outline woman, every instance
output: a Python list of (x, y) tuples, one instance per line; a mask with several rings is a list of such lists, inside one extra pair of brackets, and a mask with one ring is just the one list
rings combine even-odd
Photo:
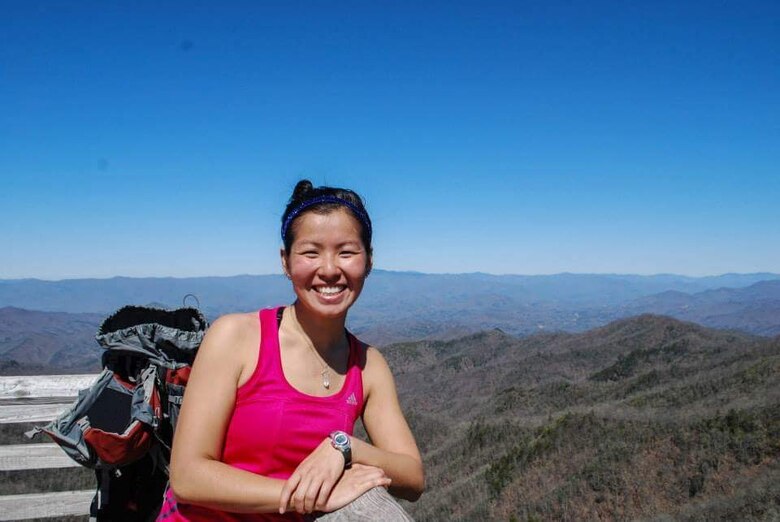
[[(353, 502), (374, 487), (387, 487), (396, 496), (416, 501), (425, 486), (420, 454), (398, 404), (393, 378), (383, 356), (374, 348), (363, 345), (344, 329), (348, 310), (357, 300), (372, 266), (371, 222), (360, 197), (350, 190), (314, 186), (305, 179), (297, 185), (282, 218), (282, 266), (298, 297), (292, 306), (244, 314), (231, 314), (218, 318), (209, 329), (196, 358), (183, 403), (172, 450), (170, 487), (158, 520), (301, 520), (303, 514), (335, 511)], [(356, 417), (361, 416), (372, 444), (351, 437)]]

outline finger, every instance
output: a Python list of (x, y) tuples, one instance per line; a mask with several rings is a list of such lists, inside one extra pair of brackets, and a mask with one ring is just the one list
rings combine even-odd
[(301, 476), (295, 473), (290, 476), (284, 485), (280, 497), (280, 506), (279, 511), (283, 514), (289, 506), (290, 499), (293, 493), (301, 480)]
[(369, 480), (366, 485), (366, 492), (375, 487), (388, 487), (392, 482), (389, 477), (376, 477)]
[(292, 495), (292, 502), (297, 513), (301, 514), (305, 513), (304, 509), (305, 503), (305, 496), (307, 489), (309, 485), (309, 481), (307, 478), (303, 478)]
[(388, 477), (380, 475), (375, 473), (371, 473), (361, 477), (359, 481), (356, 485), (356, 489), (358, 496), (365, 494), (372, 489), (376, 487), (388, 487), (392, 480)]
[(320, 511), (324, 511), (326, 507), (328, 499), (333, 488), (335, 484), (335, 481), (326, 480), (322, 484), (314, 506), (315, 510)]
[(366, 466), (359, 470), (358, 475), (361, 479), (366, 480), (371, 480), (375, 478), (382, 477), (386, 476), (384, 470), (380, 468), (371, 466)]
[(298, 485), (292, 497), (296, 510), (299, 514), (305, 514), (311, 512), (312, 506), (319, 490), (319, 482), (310, 477), (304, 477)]
[(304, 497), (304, 507), (305, 513), (311, 513), (314, 509), (318, 494), (321, 488), (321, 482), (317, 481), (312, 481), (309, 486)]
[(372, 471), (377, 471), (383, 474), (385, 473), (383, 469), (379, 467), (369, 465), (359, 464), (356, 463), (351, 466), (353, 470), (360, 473)]

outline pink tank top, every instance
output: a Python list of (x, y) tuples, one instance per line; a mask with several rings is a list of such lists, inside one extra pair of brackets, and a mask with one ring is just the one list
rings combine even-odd
[[(278, 332), (277, 313), (280, 308), (260, 310), (261, 341), (257, 365), (250, 379), (237, 389), (235, 407), (227, 429), (222, 456), (222, 461), (235, 467), (266, 476), (283, 479), (288, 478), (303, 459), (307, 456), (335, 429), (352, 434), (355, 422), (363, 410), (362, 367), (364, 363), (364, 346), (348, 332), (349, 356), (347, 374), (341, 390), (329, 397), (316, 397), (298, 391), (286, 380), (282, 368)], [(189, 504), (177, 503), (169, 487), (158, 520), (167, 522), (190, 521), (250, 521), (305, 520), (295, 513), (284, 514), (248, 514), (228, 513)]]

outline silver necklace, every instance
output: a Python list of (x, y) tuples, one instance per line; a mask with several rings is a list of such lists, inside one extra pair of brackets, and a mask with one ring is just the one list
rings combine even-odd
[(322, 368), (321, 374), (322, 378), (322, 386), (326, 389), (330, 389), (330, 368), (317, 351), (310, 339), (303, 329), (298, 320), (293, 307), (292, 308), (293, 315), (296, 328), (303, 338), (306, 344)]

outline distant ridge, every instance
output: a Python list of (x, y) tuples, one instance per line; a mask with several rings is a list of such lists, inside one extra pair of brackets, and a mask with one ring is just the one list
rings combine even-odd
[(668, 315), (709, 326), (722, 328), (727, 327), (767, 336), (780, 335), (780, 280), (759, 281), (745, 288), (721, 288), (708, 290), (693, 294), (669, 291), (635, 300), (624, 307), (624, 314), (632, 315), (640, 311)]
[(86, 371), (97, 371), (100, 367), (100, 351), (94, 337), (103, 316), (99, 314), (31, 311), (14, 307), (2, 307), (0, 311), (0, 374), (80, 373)]
[[(24, 279), (0, 279), (0, 306), (11, 306), (50, 311), (87, 312), (105, 312), (129, 301), (160, 301), (170, 306), (178, 305), (185, 293), (197, 293), (207, 297), (213, 308), (218, 308), (227, 302), (235, 302), (236, 298), (251, 297), (258, 299), (287, 297), (290, 293), (287, 281), (280, 275), (244, 275), (175, 278), (173, 277), (126, 277), (67, 279), (62, 280)], [(520, 297), (525, 301), (614, 303), (671, 290), (693, 293), (710, 289), (745, 287), (760, 281), (780, 279), (780, 274), (767, 273), (737, 274), (697, 277), (663, 274), (645, 276), (628, 274), (585, 274), (565, 273), (550, 275), (495, 275), (479, 272), (460, 274), (430, 274), (412, 271), (393, 271), (374, 269), (365, 291), (371, 294), (373, 286), (390, 284), (399, 285), (406, 290), (404, 283), (410, 278), (417, 282), (421, 280), (436, 290), (453, 281), (463, 281), (477, 286), (476, 291), (500, 291), (509, 296)], [(372, 292), (382, 297), (384, 292)]]
[[(776, 274), (730, 274), (697, 278), (665, 274), (650, 276), (623, 274), (563, 274), (538, 276), (474, 274), (431, 274), (377, 270), (370, 275), (361, 298), (351, 313), (348, 327), (367, 341), (377, 345), (423, 339), (450, 339), (492, 328), (499, 328), (512, 335), (528, 335), (542, 331), (585, 331), (616, 319), (647, 313), (667, 315), (717, 328), (732, 328), (767, 336), (780, 335), (780, 277)], [(0, 280), (0, 305), (47, 311), (107, 314), (121, 306), (153, 302), (166, 307), (180, 307), (185, 294), (195, 294), (206, 316), (212, 319), (227, 312), (252, 310), (292, 302), (294, 297), (287, 280), (280, 275), (243, 275), (230, 277), (174, 278), (116, 278), (55, 281)]]

